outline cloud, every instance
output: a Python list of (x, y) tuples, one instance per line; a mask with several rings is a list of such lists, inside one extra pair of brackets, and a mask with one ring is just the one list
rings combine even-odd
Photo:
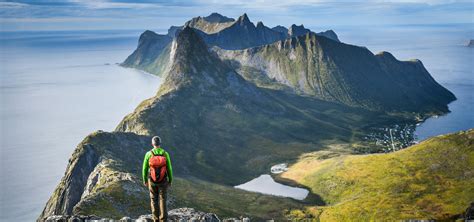
[(4, 9), (13, 8), (21, 8), (29, 6), (28, 4), (16, 2), (0, 2), (0, 8), (6, 8)]
[(163, 7), (160, 3), (146, 2), (121, 2), (117, 1), (97, 0), (70, 0), (69, 2), (84, 6), (88, 8), (95, 9), (142, 9), (159, 8)]
[(329, 0), (289, 0), (281, 1), (259, 0), (248, 1), (240, 0), (194, 0), (190, 1), (178, 0), (78, 0), (18, 0), (14, 2), (4, 2), (0, 1), (0, 14), (2, 25), (8, 23), (11, 28), (19, 27), (15, 22), (25, 25), (20, 27), (34, 27), (27, 24), (45, 24), (49, 22), (54, 25), (47, 26), (48, 28), (60, 23), (65, 27), (75, 28), (82, 21), (87, 26), (101, 28), (109, 26), (111, 30), (117, 28), (128, 29), (149, 26), (165, 29), (171, 25), (178, 25), (195, 16), (203, 16), (216, 12), (235, 18), (244, 13), (248, 13), (252, 21), (261, 21), (270, 26), (279, 25), (304, 24), (308, 26), (326, 27), (337, 25), (418, 24), (468, 23), (472, 23), (472, 13), (474, 9), (472, 2), (460, 0), (344, 0), (339, 1)]

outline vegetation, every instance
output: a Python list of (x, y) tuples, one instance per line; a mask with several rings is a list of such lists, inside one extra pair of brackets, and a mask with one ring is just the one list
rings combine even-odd
[[(369, 199), (361, 199), (355, 206), (364, 208), (356, 216), (351, 213), (354, 208), (338, 208), (367, 193), (375, 195), (379, 190), (374, 191), (365, 189), (391, 189), (384, 202), (397, 197), (395, 192), (401, 192), (413, 202), (418, 191), (411, 193), (406, 189), (418, 189), (422, 192), (431, 192), (439, 188), (423, 187), (424, 183), (410, 180), (423, 180), (426, 174), (416, 175), (420, 170), (415, 166), (406, 169), (401, 167), (405, 158), (369, 156), (351, 156), (346, 153), (378, 149), (361, 140), (375, 127), (386, 128), (395, 124), (407, 125), (416, 123), (413, 115), (395, 115), (354, 106), (346, 106), (351, 102), (372, 105), (373, 99), (360, 97), (375, 84), (366, 82), (362, 85), (358, 77), (347, 75), (353, 71), (359, 75), (367, 74), (363, 70), (382, 65), (369, 51), (340, 43), (310, 34), (254, 49), (266, 59), (280, 61), (280, 65), (290, 83), (295, 84), (307, 79), (322, 82), (321, 88), (334, 89), (328, 95), (341, 99), (335, 101), (322, 97), (294, 94), (291, 90), (317, 89), (313, 82), (289, 89), (288, 85), (280, 83), (252, 65), (238, 67), (244, 74), (240, 75), (211, 51), (195, 29), (186, 26), (170, 44), (172, 38), (148, 31), (142, 34), (137, 49), (122, 65), (160, 72), (165, 79), (157, 94), (141, 103), (134, 112), (126, 116), (113, 133), (98, 132), (91, 134), (79, 145), (72, 157), (65, 175), (48, 202), (42, 216), (60, 213), (65, 214), (95, 214), (99, 216), (117, 218), (126, 215), (135, 217), (148, 211), (147, 191), (140, 182), (140, 168), (142, 159), (149, 146), (150, 136), (160, 135), (164, 142), (163, 146), (171, 154), (176, 179), (170, 194), (174, 207), (194, 207), (199, 210), (214, 212), (221, 216), (249, 216), (255, 219), (284, 219), (284, 210), (290, 210), (289, 215), (295, 219), (308, 216), (341, 220), (353, 216), (372, 219), (373, 213), (365, 213), (377, 204)], [(328, 158), (321, 167), (301, 166), (314, 173), (314, 177), (302, 172), (296, 174), (300, 161), (286, 175), (296, 183), (311, 188), (312, 194), (304, 203), (318, 203), (322, 200), (331, 205), (323, 208), (307, 206), (293, 200), (252, 193), (232, 188), (270, 170), (270, 166), (277, 163), (296, 161), (301, 154), (322, 150), (336, 144), (349, 144), (337, 147), (337, 154), (326, 153), (318, 158)], [(393, 167), (399, 171), (390, 171), (390, 175), (406, 174), (405, 182), (412, 182), (418, 186), (407, 187), (385, 176), (380, 166), (386, 168)], [(246, 16), (242, 16), (228, 31), (239, 31), (239, 25), (252, 26)], [(450, 99), (449, 95), (440, 104), (434, 103), (430, 108), (435, 112), (442, 110)], [(370, 59), (360, 64), (346, 56), (357, 57), (371, 55)], [(446, 202), (446, 212), (451, 213), (458, 207)], [(381, 55), (380, 59), (387, 59), (385, 68), (389, 67), (391, 60), (387, 55)], [(278, 54), (277, 44), (284, 44), (285, 50)], [(361, 184), (353, 177), (362, 177), (368, 180)], [(311, 74), (303, 77), (298, 75), (306, 69)], [(399, 216), (387, 209), (387, 215), (394, 218)], [(289, 56), (292, 51), (298, 59), (289, 61)], [(357, 174), (350, 174), (352, 165), (358, 169)], [(458, 186), (453, 180), (448, 180), (449, 186)], [(372, 166), (366, 158), (379, 164)], [(419, 206), (428, 206), (430, 202), (423, 202)], [(432, 162), (446, 168), (444, 163)], [(416, 113), (426, 111), (419, 107)], [(377, 84), (381, 77), (374, 78)], [(425, 177), (436, 182), (436, 178)], [(432, 196), (424, 201), (434, 200)], [(297, 70), (296, 75), (289, 70)], [(434, 92), (442, 89), (434, 87)], [(418, 72), (414, 68), (410, 73)], [(371, 183), (380, 185), (371, 187)]]
[(375, 55), (366, 48), (338, 42), (314, 33), (309, 32), (304, 35), (297, 36), (262, 46), (241, 50), (230, 50), (214, 49), (221, 58), (228, 61), (246, 79), (259, 85), (268, 88), (268, 81), (263, 81), (262, 75), (272, 80), (274, 88), (282, 84), (293, 89), (297, 93), (316, 97), (323, 100), (336, 102), (354, 107), (360, 107), (365, 109), (395, 112), (403, 112), (427, 114), (431, 112), (443, 113), (447, 111), (447, 104), (455, 99), (453, 94), (438, 84), (430, 75), (419, 60), (409, 61), (399, 61), (389, 53), (385, 52)]
[(454, 134), (435, 137), (406, 149), (386, 154), (356, 155), (339, 154), (329, 151), (316, 152), (304, 155), (286, 172), (281, 175), (280, 179), (289, 180), (310, 188), (311, 192), (320, 196), (328, 205), (307, 207), (303, 210), (292, 211), (290, 215), (295, 218), (314, 218), (323, 221), (346, 221), (350, 220), (367, 221), (381, 220), (388, 221), (403, 219), (426, 219), (449, 220), (454, 219), (465, 210), (474, 199), (474, 134), (474, 130)]

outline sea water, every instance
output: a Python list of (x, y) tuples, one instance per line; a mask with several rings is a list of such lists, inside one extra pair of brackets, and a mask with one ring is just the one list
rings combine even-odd
[(161, 80), (155, 76), (134, 70), (120, 67), (115, 63), (120, 63), (133, 51), (136, 46), (140, 32), (134, 31), (65, 31), (61, 32), (0, 32), (1, 43), (0, 62), (0, 119), (1, 123), (0, 134), (1, 145), (0, 186), (0, 221), (33, 221), (38, 217), (51, 194), (63, 175), (69, 159), (77, 144), (90, 133), (97, 130), (112, 131), (125, 115), (132, 112), (141, 101), (154, 95), (159, 87)]

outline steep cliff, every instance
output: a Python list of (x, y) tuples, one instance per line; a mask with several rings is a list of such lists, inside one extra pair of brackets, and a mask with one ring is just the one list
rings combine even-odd
[[(336, 102), (354, 107), (391, 112), (443, 113), (448, 111), (447, 104), (455, 99), (454, 95), (436, 82), (430, 75), (419, 60), (402, 62), (394, 58), (390, 53), (384, 52), (377, 55), (372, 54), (367, 48), (355, 46), (337, 42), (307, 31), (305, 35), (294, 37), (268, 45), (242, 50), (225, 50), (214, 48), (220, 57), (234, 66), (243, 77), (262, 76), (272, 81), (276, 84), (266, 83), (267, 87), (285, 85), (302, 94), (310, 95), (323, 100)], [(246, 79), (262, 86), (257, 78), (248, 78)]]
[(125, 67), (135, 68), (158, 75), (160, 75), (166, 70), (167, 64), (169, 57), (169, 49), (172, 39), (170, 36), (157, 34), (155, 32), (147, 30), (143, 33), (140, 36), (137, 48), (121, 65)]

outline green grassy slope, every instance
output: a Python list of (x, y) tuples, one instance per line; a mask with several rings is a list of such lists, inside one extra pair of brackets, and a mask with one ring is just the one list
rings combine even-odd
[(320, 207), (309, 207), (302, 211), (293, 211), (293, 217), (315, 217), (323, 221), (346, 221), (350, 220), (363, 221), (381, 220), (390, 221), (401, 219), (427, 219), (448, 220), (463, 212), (470, 203), (474, 201), (474, 136), (474, 129), (469, 131), (435, 137), (403, 150), (387, 154), (357, 155), (338, 155), (327, 159), (328, 152), (318, 152), (305, 155), (285, 173), (281, 175), (282, 179), (290, 180), (310, 188), (312, 192), (321, 196), (328, 206)]
[(372, 110), (425, 113), (437, 112), (443, 113), (448, 111), (447, 104), (455, 99), (454, 95), (436, 82), (430, 75), (419, 60), (409, 61), (400, 61), (387, 52), (375, 55), (366, 48), (342, 43), (311, 33), (287, 39), (263, 46), (240, 50), (223, 50), (214, 48), (220, 57), (228, 61), (245, 77), (259, 76), (259, 78), (246, 78), (256, 84), (268, 88), (268, 81), (262, 81), (262, 74), (277, 83), (287, 85), (299, 93), (314, 96), (322, 100), (333, 101), (355, 107), (360, 107)]

